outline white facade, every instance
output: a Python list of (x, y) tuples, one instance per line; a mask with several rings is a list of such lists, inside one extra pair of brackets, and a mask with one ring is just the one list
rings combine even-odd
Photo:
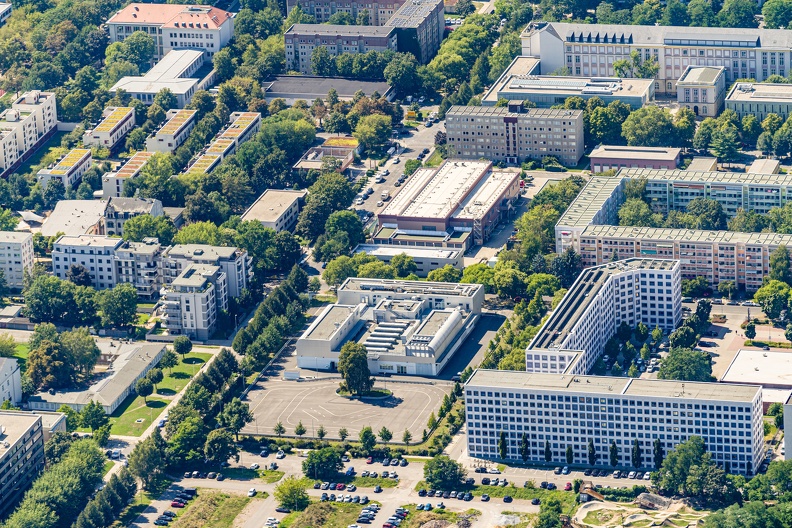
[(113, 288), (116, 284), (115, 266), (114, 261), (116, 249), (122, 245), (123, 241), (119, 238), (92, 235), (67, 236), (63, 235), (54, 243), (52, 253), (53, 274), (60, 279), (68, 280), (68, 272), (71, 266), (81, 266), (88, 270), (92, 279), (92, 286), (98, 290)]
[(130, 131), (135, 127), (135, 111), (133, 107), (107, 107), (103, 113), (103, 120), (94, 129), (86, 131), (83, 136), (83, 144), (87, 146), (91, 145), (113, 149), (120, 140)]
[(0, 3), (0, 25), (3, 25), (10, 17), (13, 11), (11, 3)]
[(415, 274), (420, 277), (425, 277), (433, 270), (449, 265), (461, 271), (464, 269), (464, 252), (458, 249), (428, 248), (408, 246), (404, 247), (391, 245), (369, 244), (360, 244), (354, 249), (354, 253), (364, 252), (369, 255), (374, 256), (388, 265), (396, 255), (405, 254), (412, 258), (416, 266)]
[[(507, 436), (507, 459), (521, 462), (520, 447), (524, 433), (528, 442), (530, 463), (544, 463), (545, 444), (549, 442), (552, 455), (551, 465), (566, 464), (566, 448), (572, 446), (573, 464), (588, 466), (588, 441), (593, 441), (597, 457), (596, 467), (610, 469), (609, 454), (611, 442), (618, 447), (618, 468), (654, 469), (653, 445), (656, 438), (662, 443), (664, 454), (694, 435), (702, 438), (715, 463), (735, 473), (754, 475), (764, 457), (762, 410), (762, 392), (760, 386), (589, 376), (546, 374), (510, 371), (477, 370), (465, 385), (465, 396), (468, 455), (478, 458), (499, 458), (498, 443), (501, 431)], [(635, 468), (631, 460), (632, 446), (637, 441), (641, 451), (641, 463)]]
[(193, 5), (131, 3), (114, 15), (106, 22), (111, 42), (121, 42), (136, 31), (142, 31), (150, 35), (156, 42), (154, 60), (158, 60), (174, 49), (198, 49), (206, 51), (211, 57), (229, 42), (233, 36), (233, 14), (210, 6)]
[(92, 152), (88, 149), (73, 149), (62, 158), (57, 161), (53, 166), (42, 169), (37, 173), (38, 180), (42, 187), (46, 189), (50, 181), (54, 179), (60, 180), (66, 188), (73, 187), (80, 181), (82, 177), (92, 166)]
[(17, 360), (13, 358), (4, 358), (0, 357), (0, 403), (7, 401), (14, 405), (18, 405), (22, 400), (21, 377), (21, 372)]
[(296, 225), (300, 209), (308, 193), (306, 190), (286, 190), (268, 189), (255, 201), (241, 217), (241, 221), (259, 221), (263, 226), (278, 231), (291, 230)]
[(655, 88), (657, 92), (676, 94), (676, 83), (688, 66), (724, 67), (726, 85), (740, 78), (753, 78), (760, 82), (775, 74), (785, 76), (789, 75), (792, 46), (792, 35), (785, 29), (732, 28), (700, 27), (643, 26), (565, 23), (555, 22), (533, 22), (522, 32), (522, 55), (540, 57), (542, 70), (545, 74), (566, 66), (574, 76), (614, 77), (615, 73), (613, 67), (615, 61), (629, 59), (632, 52), (637, 51), (643, 60), (656, 60), (659, 66)]
[(31, 153), (48, 134), (54, 130), (57, 124), (57, 114), (55, 93), (34, 90), (23, 94), (12, 103), (11, 107), (0, 113), (0, 173), (5, 173), (11, 169), (26, 155)]
[(677, 83), (677, 99), (680, 105), (694, 112), (696, 116), (709, 117), (714, 117), (719, 114), (724, 104), (726, 87), (725, 78), (725, 67), (688, 66)]
[(236, 298), (240, 296), (243, 289), (246, 289), (253, 273), (251, 259), (246, 250), (233, 247), (224, 247), (194, 244), (176, 245), (166, 250), (161, 261), (162, 272), (164, 283), (168, 284), (181, 274), (183, 270), (192, 264), (203, 264), (219, 266), (225, 274), (227, 278), (229, 296)]
[[(123, 90), (132, 97), (146, 104), (152, 105), (156, 96), (162, 89), (168, 89), (176, 98), (176, 108), (183, 108), (190, 102), (193, 96), (204, 84), (196, 77), (208, 58), (207, 54), (200, 50), (172, 50), (153, 67), (143, 75), (133, 76), (125, 76), (118, 81), (109, 90), (111, 94), (116, 94), (119, 90)], [(207, 84), (212, 80), (214, 75), (205, 80)]]
[(20, 291), (23, 287), (24, 275), (26, 271), (32, 270), (34, 258), (34, 251), (32, 239), (32, 234), (19, 232), (0, 232), (0, 268), (3, 272), (7, 286), (12, 289)]
[(162, 289), (162, 302), (164, 306), (163, 322), (170, 335), (185, 335), (193, 339), (204, 341), (210, 339), (216, 328), (218, 308), (227, 309), (227, 300), (226, 277), (219, 267), (206, 265), (190, 265), (174, 280)]
[(122, 197), (123, 193), (124, 184), (126, 180), (138, 176), (143, 167), (148, 163), (154, 152), (140, 151), (134, 154), (129, 160), (116, 170), (105, 174), (102, 179), (103, 198), (117, 198)]
[(128, 198), (110, 198), (107, 203), (104, 216), (104, 231), (107, 235), (116, 236), (123, 236), (123, 225), (129, 220), (137, 216), (147, 214), (157, 218), (164, 215), (163, 205), (158, 199)]
[(197, 110), (180, 109), (167, 111), (167, 121), (146, 140), (146, 150), (150, 152), (157, 152), (170, 153), (174, 151), (186, 140), (196, 123)]

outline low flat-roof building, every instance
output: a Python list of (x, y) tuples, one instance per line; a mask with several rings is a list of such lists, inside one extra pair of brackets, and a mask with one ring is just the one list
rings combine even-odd
[(721, 383), (758, 385), (766, 389), (792, 389), (792, 353), (780, 351), (771, 351), (744, 349), (740, 349), (737, 353), (720, 379)]
[(197, 110), (182, 109), (174, 110), (167, 111), (167, 121), (160, 126), (146, 141), (146, 150), (150, 152), (159, 152), (170, 153), (174, 151), (186, 140), (196, 123)]
[(191, 100), (195, 92), (203, 86), (208, 86), (212, 79), (206, 79), (204, 83), (198, 75), (208, 58), (208, 54), (201, 50), (187, 49), (169, 51), (159, 62), (143, 75), (139, 76), (124, 76), (112, 86), (109, 91), (114, 95), (119, 89), (146, 104), (152, 104), (157, 93), (164, 89), (170, 90), (177, 99), (177, 108), (184, 108)]
[(735, 111), (740, 119), (748, 115), (753, 115), (760, 121), (764, 120), (770, 113), (777, 114), (784, 122), (792, 113), (792, 84), (738, 82), (733, 85), (726, 98), (725, 103), (726, 109)]
[(712, 157), (696, 156), (691, 161), (685, 170), (689, 171), (708, 172), (716, 172), (718, 169), (717, 158)]
[(340, 100), (351, 101), (357, 91), (362, 91), (365, 95), (370, 96), (375, 92), (390, 101), (395, 97), (395, 92), (387, 82), (381, 81), (365, 81), (335, 77), (325, 77), (302, 75), (277, 75), (261, 85), (268, 101), (277, 98), (285, 99), (287, 105), (293, 105), (296, 100), (313, 101), (318, 98), (326, 101), (329, 89), (335, 89)]
[(469, 161), (455, 159), (445, 161), (438, 169), (424, 168), (418, 169), (378, 215), (379, 226), (395, 228), (420, 234), (430, 231), (449, 233), (453, 231), (470, 231), (473, 238), (468, 241), (473, 245), (481, 244), (488, 240), (495, 226), (513, 213), (513, 203), (519, 194), (518, 172), (497, 171), (489, 161)]
[(293, 166), (293, 169), (306, 172), (312, 170), (322, 171), (326, 158), (333, 158), (338, 165), (337, 172), (341, 173), (345, 172), (354, 161), (355, 157), (355, 152), (357, 147), (345, 146), (335, 146), (323, 144), (319, 146), (309, 148), (303, 155), (299, 161)]
[(629, 167), (636, 168), (675, 169), (679, 166), (681, 154), (681, 148), (644, 147), (600, 145), (589, 154), (591, 173), (597, 173)]
[[(53, 394), (43, 390), (28, 399), (28, 407), (33, 410), (55, 411), (62, 405), (67, 405), (78, 412), (92, 400), (101, 404), (106, 414), (112, 414), (134, 390), (135, 383), (157, 364), (166, 351), (165, 345), (161, 344), (125, 343), (117, 344), (109, 354), (113, 369), (107, 369), (107, 373), (87, 389), (83, 390), (70, 389), (66, 390), (55, 390)], [(104, 345), (100, 342), (97, 342), (101, 349)]]
[(44, 451), (44, 437), (41, 417), (36, 415), (23, 413), (0, 411), (0, 474), (7, 478), (0, 479), (0, 517), (6, 517), (16, 506), (34, 480), (45, 466)]
[(520, 163), (530, 158), (541, 159), (546, 156), (553, 156), (566, 166), (576, 166), (584, 153), (584, 126), (582, 110), (555, 109), (538, 108), (523, 110), (521, 104), (509, 107), (453, 106), (446, 113), (447, 144), (455, 157), (471, 159), (487, 159), (514, 164)]
[(448, 231), (429, 231), (421, 232), (413, 230), (403, 230), (396, 227), (382, 227), (373, 235), (372, 240), (374, 244), (396, 246), (404, 248), (438, 248), (462, 250), (463, 252), (474, 245), (471, 236), (471, 231), (462, 231), (458, 230)]
[(484, 289), (482, 285), (374, 279), (348, 278), (338, 290), (338, 302), (326, 308), (301, 336), (297, 343), (297, 361), (300, 368), (335, 370), (338, 364), (338, 355), (343, 344), (351, 340), (361, 343), (367, 350), (369, 367), (373, 372), (430, 376), (437, 376), (473, 328), (479, 316), (484, 296)]
[(760, 174), (780, 174), (781, 167), (780, 165), (780, 161), (776, 159), (755, 159), (746, 170), (747, 173)]
[(91, 168), (92, 162), (92, 154), (90, 149), (73, 149), (58, 160), (51, 166), (40, 170), (37, 174), (37, 178), (43, 189), (46, 188), (52, 179), (57, 179), (61, 181), (66, 188), (73, 187), (79, 182), (84, 174)]
[(710, 117), (717, 116), (721, 111), (724, 104), (726, 85), (725, 67), (701, 66), (689, 65), (677, 82), (677, 100), (680, 105), (693, 111), (697, 116)]
[(303, 204), (308, 193), (308, 190), (284, 190), (268, 189), (255, 201), (241, 217), (242, 221), (258, 220), (264, 227), (268, 227), (276, 231), (292, 230), (296, 224), (300, 209)]
[(548, 108), (563, 103), (568, 97), (579, 97), (585, 100), (595, 97), (600, 98), (606, 105), (614, 101), (619, 101), (630, 105), (633, 110), (643, 107), (654, 99), (654, 79), (606, 77), (574, 77), (538, 74), (541, 67), (539, 59), (534, 57), (517, 57), (486, 93), (482, 99), (482, 106), (495, 106), (499, 99), (518, 102), (531, 101), (541, 108)]
[(102, 194), (104, 199), (117, 198), (122, 197), (125, 182), (129, 179), (137, 177), (142, 169), (148, 162), (154, 154), (154, 152), (142, 151), (136, 153), (120, 167), (116, 170), (105, 174), (102, 179)]
[(444, 7), (443, 0), (407, 0), (390, 19), (386, 22), (386, 26), (396, 28), (398, 40), (398, 51), (412, 53), (422, 65), (428, 63), (438, 51), (443, 38), (445, 29), (444, 18)]
[(287, 70), (299, 71), (305, 74), (316, 73), (312, 71), (312, 58), (313, 50), (318, 47), (325, 47), (331, 57), (343, 54), (349, 54), (366, 53), (372, 51), (382, 52), (388, 50), (397, 51), (397, 31), (394, 27), (349, 25), (317, 24), (293, 24), (284, 34)]
[(67, 235), (100, 234), (106, 204), (105, 200), (60, 200), (42, 225), (40, 233), (47, 238), (59, 233)]
[(433, 270), (449, 265), (461, 271), (464, 269), (464, 254), (462, 250), (454, 249), (413, 247), (403, 247), (392, 245), (366, 244), (360, 244), (354, 249), (354, 253), (363, 252), (380, 260), (389, 265), (395, 255), (406, 254), (412, 258), (417, 267), (415, 274), (420, 277), (425, 277)]
[(135, 127), (135, 111), (133, 107), (107, 107), (103, 113), (103, 120), (93, 129), (86, 131), (83, 136), (83, 144), (87, 146), (91, 145), (103, 147), (107, 148), (111, 150), (123, 139), (125, 135)]
[(199, 172), (207, 174), (213, 170), (227, 157), (235, 153), (240, 145), (253, 137), (259, 131), (261, 122), (261, 114), (256, 112), (235, 112), (230, 115), (229, 123), (195, 159), (184, 172)]

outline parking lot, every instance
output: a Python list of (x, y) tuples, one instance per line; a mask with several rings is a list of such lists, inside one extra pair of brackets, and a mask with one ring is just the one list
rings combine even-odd
[(356, 438), (363, 427), (370, 426), (377, 433), (384, 425), (392, 432), (396, 441), (400, 441), (404, 430), (410, 430), (414, 439), (420, 439), (431, 412), (436, 411), (445, 395), (450, 392), (453, 385), (445, 381), (436, 384), (395, 381), (378, 382), (377, 387), (388, 388), (394, 395), (382, 400), (354, 400), (336, 395), (340, 378), (311, 381), (287, 381), (272, 378), (249, 393), (248, 402), (255, 419), (242, 430), (243, 434), (273, 434), (273, 426), (280, 421), (286, 429), (286, 436), (294, 435), (294, 428), (301, 422), (307, 430), (306, 437), (313, 437), (321, 425), (326, 430), (328, 439), (339, 439), (338, 430), (346, 428), (351, 438)]

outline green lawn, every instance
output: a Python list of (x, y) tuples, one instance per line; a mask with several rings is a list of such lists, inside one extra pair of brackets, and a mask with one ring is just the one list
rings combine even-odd
[[(126, 436), (140, 436), (167, 405), (169, 401), (149, 395), (146, 403), (142, 397), (133, 394), (129, 396), (115, 412), (110, 416), (111, 430), (111, 434)], [(140, 419), (142, 422), (135, 422)]]
[(398, 481), (394, 479), (386, 478), (359, 477), (355, 477), (351, 482), (358, 487), (374, 488), (378, 485), (383, 488), (392, 488), (397, 487)]
[(27, 360), (30, 351), (28, 344), (17, 344), (15, 353), (14, 353), (13, 357), (17, 359), (20, 367), (20, 372), (25, 373)]
[(440, 165), (444, 161), (439, 151), (440, 150), (434, 150), (430, 156), (428, 157), (424, 163), (424, 166), (429, 167), (435, 167)]
[(177, 366), (172, 369), (163, 369), (164, 380), (157, 385), (156, 394), (167, 396), (175, 395), (183, 389), (189, 381), (200, 369), (202, 365), (212, 357), (212, 354), (208, 353), (191, 352), (185, 356), (184, 360), (179, 362)]
[(325, 503), (312, 503), (303, 512), (294, 512), (283, 518), (280, 527), (285, 528), (345, 528), (354, 523), (363, 507), (359, 504), (349, 503), (323, 502)]
[(225, 468), (220, 470), (225, 477), (237, 480), (251, 480), (257, 478), (261, 479), (266, 483), (274, 483), (280, 480), (285, 475), (284, 471), (259, 469), (260, 470), (254, 470), (247, 468)]
[(114, 466), (115, 465), (113, 461), (109, 460), (105, 461), (105, 462), (103, 466), (103, 475), (106, 475)]
[[(65, 132), (56, 132), (50, 139), (37, 150), (35, 154), (19, 167), (15, 172), (19, 174), (25, 174), (31, 172), (33, 167), (41, 163), (48, 154), (57, 149), (62, 149), (60, 147), (62, 139), (66, 134)], [(54, 156), (52, 161), (55, 161)]]
[(417, 510), (417, 504), (409, 504), (401, 507), (408, 509), (410, 512), (404, 520), (402, 526), (405, 528), (417, 528), (433, 520), (444, 520), (454, 524), (462, 517), (474, 517), (480, 515), (480, 511), (473, 509), (469, 509), (463, 513), (452, 512), (445, 509), (435, 509), (428, 512)]
[[(180, 512), (176, 520), (171, 526), (175, 528), (230, 528), (239, 514), (252, 499), (246, 496), (201, 489), (195, 499), (191, 501), (185, 509)], [(259, 492), (255, 498), (262, 499), (267, 497), (266, 492)]]
[[(549, 491), (538, 487), (522, 487), (522, 483), (518, 483), (519, 487), (512, 483), (505, 487), (497, 486), (473, 485), (475, 486), (460, 486), (456, 489), (468, 491), (475, 496), (479, 496), (486, 494), (494, 498), (501, 498), (508, 495), (516, 499), (530, 500), (534, 498), (538, 498), (543, 501), (548, 498), (552, 497), (557, 499), (561, 504), (564, 512), (568, 512), (576, 506), (575, 493), (558, 490), (553, 490)], [(425, 489), (431, 489), (425, 481), (420, 481), (415, 487), (416, 490)]]
[(142, 314), (138, 313), (137, 316), (137, 320), (135, 324), (141, 326), (145, 325), (149, 320), (151, 315), (147, 314)]

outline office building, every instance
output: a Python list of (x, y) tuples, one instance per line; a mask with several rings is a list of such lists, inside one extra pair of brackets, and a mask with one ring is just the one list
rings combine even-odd
[(582, 110), (552, 109), (534, 109), (522, 110), (521, 104), (510, 107), (452, 106), (446, 114), (446, 128), (449, 147), (456, 157), (471, 159), (483, 158), (514, 164), (520, 163), (530, 158), (539, 159), (552, 155), (565, 165), (575, 166), (584, 154), (584, 127)]
[(740, 119), (748, 115), (753, 115), (761, 122), (770, 114), (776, 114), (785, 122), (792, 113), (792, 85), (784, 84), (769, 84), (741, 82), (733, 85), (726, 98), (725, 105), (726, 109), (735, 111)]
[(513, 204), (519, 194), (518, 173), (495, 170), (490, 161), (468, 161), (454, 159), (445, 161), (439, 168), (419, 168), (378, 215), (379, 228), (390, 228), (421, 233), (436, 232), (445, 239), (452, 231), (470, 232), (469, 245), (479, 245), (488, 240), (495, 227), (503, 220), (510, 218), (514, 211)]
[(171, 336), (183, 335), (202, 341), (210, 339), (216, 328), (218, 309), (227, 309), (226, 274), (217, 266), (198, 264), (190, 264), (174, 279), (162, 288), (161, 296), (164, 307), (163, 325)]
[(0, 357), (0, 404), (7, 401), (12, 405), (19, 405), (22, 401), (21, 377), (21, 373), (17, 359), (14, 358)]
[(114, 198), (119, 198), (123, 196), (124, 185), (127, 180), (137, 177), (142, 169), (148, 162), (154, 154), (154, 152), (142, 151), (137, 152), (119, 168), (117, 170), (105, 174), (102, 179), (102, 188), (103, 198), (107, 199)]
[(650, 328), (659, 327), (668, 334), (681, 322), (681, 291), (680, 262), (673, 260), (645, 258), (626, 260), (585, 269), (576, 280), (558, 306), (541, 327), (526, 349), (526, 371), (560, 374), (587, 374), (602, 353), (608, 340), (615, 335), (620, 324), (624, 323), (634, 328), (640, 321)]
[(298, 368), (333, 370), (337, 368), (340, 349), (347, 341), (354, 340), (364, 345), (367, 351), (369, 368), (373, 373), (386, 373), (437, 376), (473, 329), (480, 314), (485, 291), (482, 285), (377, 279), (348, 278), (338, 289), (338, 301), (324, 310), (300, 337), (296, 346)]
[(34, 261), (34, 254), (32, 234), (28, 233), (2, 231), (0, 234), (0, 268), (3, 272), (7, 287), (13, 290), (22, 291), (25, 272), (29, 272), (32, 270)]
[(197, 110), (180, 109), (182, 110), (171, 110), (167, 112), (167, 119), (146, 141), (146, 150), (150, 152), (155, 152), (172, 153), (186, 140), (196, 123)]
[(197, 90), (209, 87), (214, 75), (203, 81), (199, 76), (199, 72), (208, 60), (208, 54), (202, 50), (192, 49), (171, 50), (154, 66), (143, 75), (123, 77), (112, 86), (109, 91), (112, 95), (121, 90), (146, 104), (152, 104), (157, 93), (164, 89), (168, 89), (177, 97), (177, 108), (183, 108), (191, 101), (192, 97)]
[(597, 173), (626, 168), (676, 169), (680, 163), (681, 155), (681, 148), (617, 146), (599, 145), (589, 154), (591, 173)]
[(155, 41), (154, 60), (159, 60), (174, 49), (197, 49), (205, 51), (211, 57), (232, 39), (234, 31), (233, 14), (214, 7), (201, 5), (159, 4), (131, 3), (112, 16), (106, 23), (111, 42), (121, 42), (136, 31), (142, 31), (150, 35)]
[(252, 138), (259, 131), (261, 122), (261, 114), (256, 112), (233, 112), (229, 118), (229, 123), (197, 157), (184, 172), (201, 172), (207, 174), (213, 170), (227, 157), (235, 153), (239, 145)]
[(55, 93), (33, 90), (23, 94), (14, 101), (9, 108), (0, 113), (0, 176), (5, 177), (16, 169), (56, 132), (57, 118)]
[(313, 50), (318, 47), (325, 47), (331, 57), (346, 54), (366, 53), (370, 51), (382, 52), (388, 50), (397, 51), (397, 31), (394, 27), (372, 26), (344, 25), (312, 24), (294, 24), (284, 33), (287, 69), (301, 72), (305, 74), (313, 73), (311, 62)]
[(515, 58), (507, 69), (485, 94), (482, 100), (482, 106), (495, 106), (500, 99), (517, 102), (530, 101), (540, 108), (547, 108), (564, 103), (569, 97), (577, 97), (587, 100), (593, 97), (599, 98), (607, 105), (616, 100), (629, 105), (634, 110), (642, 107), (654, 100), (654, 80), (636, 78), (564, 76), (550, 75), (539, 75), (540, 70), (550, 73), (537, 58), (521, 56)]
[(59, 200), (55, 208), (43, 223), (40, 231), (43, 236), (50, 237), (60, 234), (75, 236), (86, 234), (101, 234), (102, 224), (106, 204), (105, 200)]
[[(761, 386), (578, 375), (564, 375), (478, 369), (465, 384), (466, 425), (469, 456), (477, 458), (499, 458), (498, 442), (502, 431), (507, 435), (507, 459), (522, 462), (520, 447), (523, 435), (528, 439), (528, 462), (545, 463), (545, 447), (549, 442), (552, 465), (565, 465), (567, 447), (571, 447), (575, 466), (588, 466), (588, 444), (593, 442), (597, 458), (596, 467), (610, 470), (610, 446), (615, 443), (617, 450), (617, 468), (654, 469), (653, 447), (655, 440), (659, 440), (665, 454), (694, 435), (702, 438), (715, 463), (735, 473), (754, 475), (764, 458)], [(641, 461), (637, 468), (632, 462), (632, 447), (636, 441), (640, 447)]]
[(606, 77), (615, 75), (613, 65), (616, 61), (629, 60), (632, 52), (637, 52), (643, 60), (656, 60), (659, 66), (654, 88), (657, 93), (676, 94), (676, 83), (688, 66), (724, 67), (726, 84), (741, 79), (755, 79), (760, 82), (775, 74), (788, 76), (792, 50), (792, 34), (783, 29), (738, 28), (698, 27), (646, 26), (570, 23), (537, 21), (529, 24), (521, 35), (523, 55), (541, 58), (542, 70), (548, 72), (567, 67), (574, 76)]
[(162, 204), (159, 200), (148, 198), (125, 198), (112, 198), (108, 199), (104, 215), (104, 232), (109, 236), (123, 236), (123, 225), (130, 219), (145, 214), (157, 217), (164, 215)]
[(132, 284), (136, 289), (138, 296), (144, 299), (152, 300), (157, 298), (163, 285), (163, 280), (160, 270), (160, 263), (165, 249), (154, 239), (146, 239), (142, 242), (135, 242), (125, 241), (115, 248), (114, 257), (116, 284), (127, 283)]
[(338, 12), (348, 13), (355, 21), (359, 14), (365, 11), (369, 16), (368, 25), (383, 26), (406, 0), (385, 0), (372, 2), (363, 2), (359, 0), (287, 0), (286, 5), (289, 14), (298, 4), (305, 13), (313, 16), (318, 23), (326, 23), (332, 15)]
[(691, 66), (687, 67), (677, 82), (677, 100), (680, 105), (694, 112), (696, 116), (709, 117), (717, 116), (723, 108), (726, 88), (725, 73), (725, 67), (697, 66)]
[(354, 249), (354, 253), (363, 252), (380, 260), (389, 265), (395, 255), (405, 254), (412, 258), (416, 266), (415, 274), (419, 277), (426, 277), (433, 270), (442, 268), (449, 265), (461, 271), (464, 269), (464, 255), (463, 251), (455, 249), (413, 247), (401, 247), (393, 245), (365, 244), (360, 244)]
[(107, 364), (106, 374), (86, 389), (82, 387), (39, 392), (28, 399), (28, 408), (34, 411), (55, 411), (65, 404), (78, 412), (92, 401), (99, 403), (108, 415), (112, 414), (130, 395), (134, 395), (136, 382), (147, 374), (149, 370), (157, 365), (166, 351), (165, 344), (151, 344), (140, 342), (127, 343), (96, 341), (97, 346), (101, 349), (100, 362)]
[(83, 136), (83, 144), (86, 146), (95, 146), (104, 147), (111, 150), (125, 137), (125, 135), (135, 127), (135, 111), (133, 107), (107, 107), (103, 113), (103, 120), (94, 129), (86, 131)]
[(239, 297), (252, 278), (253, 273), (251, 259), (246, 250), (234, 247), (225, 247), (196, 244), (189, 244), (185, 245), (174, 245), (166, 250), (161, 261), (163, 283), (168, 284), (180, 275), (190, 264), (202, 264), (220, 267), (227, 278), (228, 296), (235, 298)]
[(298, 215), (308, 193), (308, 190), (284, 190), (268, 189), (255, 201), (241, 217), (241, 221), (260, 221), (263, 226), (278, 231), (291, 230), (296, 226)]
[(90, 149), (73, 149), (53, 164), (46, 168), (39, 170), (37, 174), (38, 181), (45, 190), (49, 183), (53, 179), (60, 180), (66, 188), (75, 187), (84, 175), (92, 166), (92, 155)]
[(11, 513), (45, 465), (44, 452), (44, 442), (41, 417), (34, 415), (27, 415), (19, 413), (0, 411), (0, 475), (4, 475), (0, 482), (0, 517), (5, 517)]
[(52, 253), (52, 264), (53, 274), (61, 280), (67, 280), (69, 276), (69, 271), (72, 266), (81, 266), (89, 272), (92, 281), (91, 286), (98, 290), (113, 288), (116, 284), (115, 265), (114, 258), (116, 249), (123, 244), (122, 239), (93, 235), (81, 235), (75, 236), (63, 235), (54, 242)]
[(385, 24), (385, 26), (396, 28), (398, 40), (398, 51), (412, 53), (420, 63), (426, 64), (436, 55), (442, 41), (445, 29), (444, 18), (444, 7), (443, 0), (407, 0)]

